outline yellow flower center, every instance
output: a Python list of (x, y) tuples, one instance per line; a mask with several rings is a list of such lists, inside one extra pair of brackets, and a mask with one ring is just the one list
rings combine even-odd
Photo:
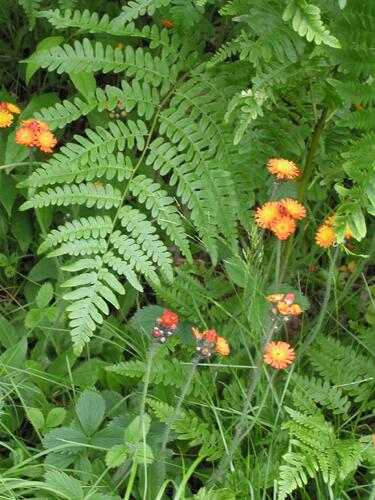
[(276, 165), (276, 168), (281, 172), (286, 173), (290, 171), (291, 167), (288, 161), (284, 160), (279, 160)]
[(276, 360), (280, 361), (285, 359), (286, 357), (286, 355), (285, 350), (277, 347), (273, 349), (272, 353), (272, 357)]

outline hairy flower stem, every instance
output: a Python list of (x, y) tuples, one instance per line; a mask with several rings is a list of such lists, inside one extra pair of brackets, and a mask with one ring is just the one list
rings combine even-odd
[[(315, 126), (312, 137), (310, 146), (308, 150), (304, 167), (302, 180), (299, 185), (297, 200), (302, 203), (304, 201), (305, 193), (313, 171), (314, 159), (319, 143), (321, 135), (327, 120), (328, 110), (329, 109), (325, 108)], [(284, 278), (288, 263), (292, 250), (294, 238), (293, 234), (288, 241), (280, 277), (280, 282), (282, 282)]]
[(322, 306), (315, 327), (304, 343), (299, 350), (299, 355), (301, 355), (311, 344), (319, 333), (321, 328), (327, 311), (332, 285), (333, 277), (339, 250), (339, 247), (336, 247), (334, 251), (333, 255), (330, 261), (330, 265), (326, 282), (326, 286)]
[(242, 415), (236, 426), (233, 440), (227, 454), (220, 461), (217, 471), (214, 472), (208, 482), (208, 486), (212, 486), (219, 478), (226, 474), (229, 465), (230, 470), (234, 471), (233, 461), (241, 443), (246, 435), (245, 428), (248, 419), (248, 415), (252, 402), (253, 395), (262, 374), (263, 360), (263, 353), (266, 345), (271, 341), (273, 334), (277, 327), (277, 318), (275, 317), (272, 321), (268, 329), (265, 333), (263, 337), (260, 350), (255, 368), (250, 376), (244, 405), (242, 409)]
[[(147, 363), (143, 387), (142, 396), (139, 415), (140, 417), (139, 433), (142, 435), (142, 439), (144, 450), (144, 455), (146, 458), (146, 439), (144, 423), (145, 410), (148, 391), (150, 380), (151, 371), (153, 360), (159, 346), (160, 345), (153, 341), (151, 342), (147, 355)], [(131, 462), (131, 457), (118, 469), (113, 478), (116, 482), (117, 481), (124, 478), (125, 474), (128, 469)], [(147, 466), (146, 462), (144, 465), (145, 481), (145, 489), (144, 496), (147, 492)]]
[(162, 484), (165, 478), (166, 470), (166, 450), (172, 428), (176, 421), (179, 415), (181, 408), (183, 402), (188, 391), (194, 376), (197, 367), (201, 356), (196, 356), (193, 362), (189, 373), (184, 386), (178, 399), (173, 413), (167, 421), (166, 428), (162, 436), (159, 460), (158, 464), (157, 479), (160, 485)]

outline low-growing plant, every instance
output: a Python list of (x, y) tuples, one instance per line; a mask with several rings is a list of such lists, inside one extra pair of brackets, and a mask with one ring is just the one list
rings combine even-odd
[(114, 1), (38, 0), (0, 1), (1, 38), (0, 77), (0, 427), (2, 450), (0, 497), (81, 500), (246, 499), (360, 499), (373, 497), (372, 474), (375, 466), (374, 409), (374, 343), (373, 216), (375, 211), (374, 126), (374, 77), (375, 7), (370, 0), (145, 0)]

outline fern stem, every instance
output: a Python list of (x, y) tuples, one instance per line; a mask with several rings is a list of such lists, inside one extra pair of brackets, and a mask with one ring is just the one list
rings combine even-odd
[(208, 482), (208, 486), (212, 485), (227, 472), (228, 465), (232, 471), (234, 471), (233, 461), (241, 443), (247, 434), (244, 431), (248, 417), (248, 413), (251, 407), (253, 395), (262, 374), (263, 360), (262, 354), (263, 354), (265, 346), (271, 341), (273, 334), (277, 327), (277, 318), (275, 317), (272, 321), (268, 329), (263, 337), (260, 350), (254, 371), (251, 373), (246, 394), (246, 397), (244, 405), (242, 409), (242, 415), (236, 426), (234, 437), (228, 452), (220, 461), (217, 471), (212, 474)]
[(314, 329), (299, 350), (299, 355), (301, 355), (311, 344), (319, 333), (326, 315), (331, 292), (333, 277), (339, 250), (339, 247), (336, 247), (333, 254), (332, 258), (330, 260), (330, 264), (327, 278), (325, 291), (322, 305), (317, 322)]
[[(312, 137), (310, 146), (307, 154), (303, 173), (303, 177), (299, 186), (297, 199), (301, 202), (304, 202), (305, 193), (313, 171), (314, 159), (319, 143), (321, 135), (327, 120), (328, 108), (325, 108), (315, 126)], [(281, 273), (280, 280), (282, 282), (284, 278), (290, 256), (292, 251), (294, 239), (294, 234), (289, 239), (287, 245)]]
[(160, 485), (162, 484), (165, 478), (166, 470), (166, 466), (165, 461), (166, 450), (171, 431), (179, 415), (183, 402), (188, 391), (192, 381), (200, 359), (200, 356), (196, 356), (191, 366), (191, 368), (186, 380), (185, 384), (177, 401), (175, 408), (166, 425), (166, 428), (162, 436), (160, 451), (160, 458), (159, 456), (157, 479)]

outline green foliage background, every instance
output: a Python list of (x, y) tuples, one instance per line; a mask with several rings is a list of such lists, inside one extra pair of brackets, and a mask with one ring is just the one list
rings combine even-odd
[[(373, 498), (374, 445), (370, 443), (374, 419), (375, 285), (371, 266), (374, 253), (373, 216), (375, 211), (374, 126), (375, 6), (371, 0), (131, 0), (126, 2), (57, 0), (0, 0), (0, 101), (15, 102), (23, 109), (18, 121), (33, 117), (47, 122), (58, 138), (57, 152), (49, 156), (15, 144), (15, 128), (0, 130), (0, 282), (1, 498), (136, 499), (191, 498), (208, 500), (296, 498), (306, 499)], [(297, 360), (289, 369), (277, 373), (267, 366), (256, 368), (270, 315), (266, 294), (293, 291), (305, 312), (302, 319), (285, 324), (276, 335), (296, 347)], [(307, 208), (308, 216), (292, 239), (281, 245), (254, 225), (254, 207), (272, 198), (298, 198)], [(231, 343), (231, 355), (199, 365), (191, 385), (186, 388), (194, 352), (193, 326), (215, 329)], [(150, 358), (150, 332), (163, 307), (177, 312), (181, 320), (178, 332)], [(302, 181), (276, 185), (264, 167), (271, 157), (289, 158), (303, 169)], [(171, 421), (177, 398), (185, 386), (187, 391), (168, 443), (167, 482), (161, 486), (158, 464), (161, 437)], [(325, 252), (313, 242), (316, 228), (335, 211), (339, 247)], [(236, 456), (228, 454), (245, 406), (248, 382), (255, 370), (260, 370), (249, 411), (245, 413), (245, 432)], [(350, 245), (343, 245), (346, 223), (355, 235)], [(173, 22), (173, 29), (163, 28), (165, 18)], [(214, 475), (227, 460), (225, 474)]]

